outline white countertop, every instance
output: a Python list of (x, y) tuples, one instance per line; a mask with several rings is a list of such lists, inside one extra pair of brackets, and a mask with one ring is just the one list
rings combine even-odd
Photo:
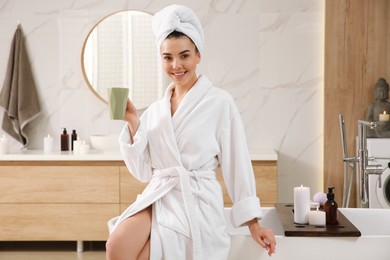
[(119, 151), (109, 151), (105, 152), (97, 150), (90, 150), (88, 154), (75, 154), (71, 151), (56, 151), (51, 153), (45, 154), (43, 150), (27, 150), (13, 153), (5, 154), (0, 155), (0, 161), (122, 161), (121, 155)]
[[(122, 157), (119, 151), (109, 151), (105, 152), (97, 150), (90, 150), (88, 154), (74, 154), (70, 151), (62, 152), (59, 151), (46, 154), (41, 150), (27, 150), (23, 151), (0, 155), (0, 161), (123, 161)], [(276, 152), (271, 149), (260, 149), (256, 151), (256, 153), (251, 155), (251, 161), (277, 161), (278, 157)]]
[(259, 148), (252, 151), (250, 151), (250, 157), (252, 161), (277, 161), (278, 159), (278, 155), (276, 151), (272, 149), (268, 148)]

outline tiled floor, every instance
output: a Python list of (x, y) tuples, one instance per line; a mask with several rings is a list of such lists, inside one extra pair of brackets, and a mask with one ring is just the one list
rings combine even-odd
[(105, 260), (104, 242), (84, 242), (84, 251), (80, 253), (76, 253), (76, 242), (40, 242), (0, 242), (0, 259), (3, 260)]

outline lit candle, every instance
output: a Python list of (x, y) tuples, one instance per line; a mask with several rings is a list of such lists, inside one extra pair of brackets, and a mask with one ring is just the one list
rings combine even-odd
[(309, 220), (310, 204), (310, 188), (306, 187), (302, 187), (304, 186), (302, 185), (299, 187), (294, 187), (294, 222), (298, 224), (307, 224)]
[(325, 226), (326, 224), (326, 215), (324, 211), (319, 211), (317, 206), (316, 210), (310, 211), (309, 216), (309, 223), (310, 225), (319, 226)]
[(44, 137), (44, 152), (45, 154), (52, 153), (53, 151), (54, 144), (53, 139), (53, 137), (49, 135), (46, 137)]
[(89, 145), (84, 142), (84, 143), (80, 145), (79, 150), (80, 154), (88, 154), (89, 152)]
[(76, 154), (80, 154), (80, 150), (81, 146), (82, 145), (84, 141), (80, 140), (78, 136), (77, 140), (74, 140), (73, 143), (73, 153)]
[(383, 113), (384, 114), (379, 114), (379, 121), (389, 121), (390, 119), (390, 114), (387, 114), (385, 110)]
[(3, 135), (0, 139), (0, 154), (7, 154), (9, 151), (9, 142), (5, 135)]

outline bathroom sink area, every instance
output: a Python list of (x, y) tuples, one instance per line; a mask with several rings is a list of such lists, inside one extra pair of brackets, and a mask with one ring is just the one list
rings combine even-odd
[[(229, 256), (229, 260), (241, 259), (252, 260), (266, 259), (279, 260), (291, 259), (308, 260), (350, 259), (359, 260), (371, 259), (380, 260), (390, 260), (390, 209), (346, 208), (339, 208), (340, 212), (361, 232), (361, 237), (285, 237), (283, 227), (275, 208), (269, 208), (262, 208), (263, 214), (262, 226), (273, 229), (277, 242), (277, 252), (270, 258), (265, 250), (258, 245), (251, 237), (247, 227), (235, 228), (228, 222), (228, 231), (232, 236)], [(230, 208), (225, 208), (225, 219), (229, 222)]]
[(118, 135), (102, 135), (99, 134), (95, 135), (91, 135), (90, 138), (91, 148), (95, 150), (104, 151), (119, 151), (119, 148)]

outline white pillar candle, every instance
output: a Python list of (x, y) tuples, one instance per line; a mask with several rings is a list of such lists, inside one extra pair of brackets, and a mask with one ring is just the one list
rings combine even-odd
[(326, 215), (324, 211), (319, 211), (317, 206), (317, 209), (312, 211), (310, 211), (309, 216), (309, 223), (310, 225), (319, 226), (325, 226), (326, 224)]
[(379, 121), (389, 121), (390, 119), (390, 114), (387, 114), (385, 110), (383, 113), (384, 114), (379, 114)]
[(52, 136), (48, 135), (47, 137), (44, 137), (44, 153), (47, 154), (52, 153), (54, 149), (54, 141)]
[(80, 145), (79, 150), (80, 154), (88, 154), (89, 152), (89, 145), (88, 145), (84, 143)]
[(309, 222), (310, 202), (310, 188), (306, 187), (302, 187), (304, 186), (302, 185), (299, 187), (294, 187), (294, 222), (298, 224), (306, 224)]
[(5, 135), (3, 135), (0, 139), (0, 154), (7, 154), (9, 151), (9, 142), (8, 137), (7, 139)]
[(73, 153), (76, 154), (80, 154), (80, 148), (84, 141), (83, 141), (78, 138), (77, 140), (73, 141)]

